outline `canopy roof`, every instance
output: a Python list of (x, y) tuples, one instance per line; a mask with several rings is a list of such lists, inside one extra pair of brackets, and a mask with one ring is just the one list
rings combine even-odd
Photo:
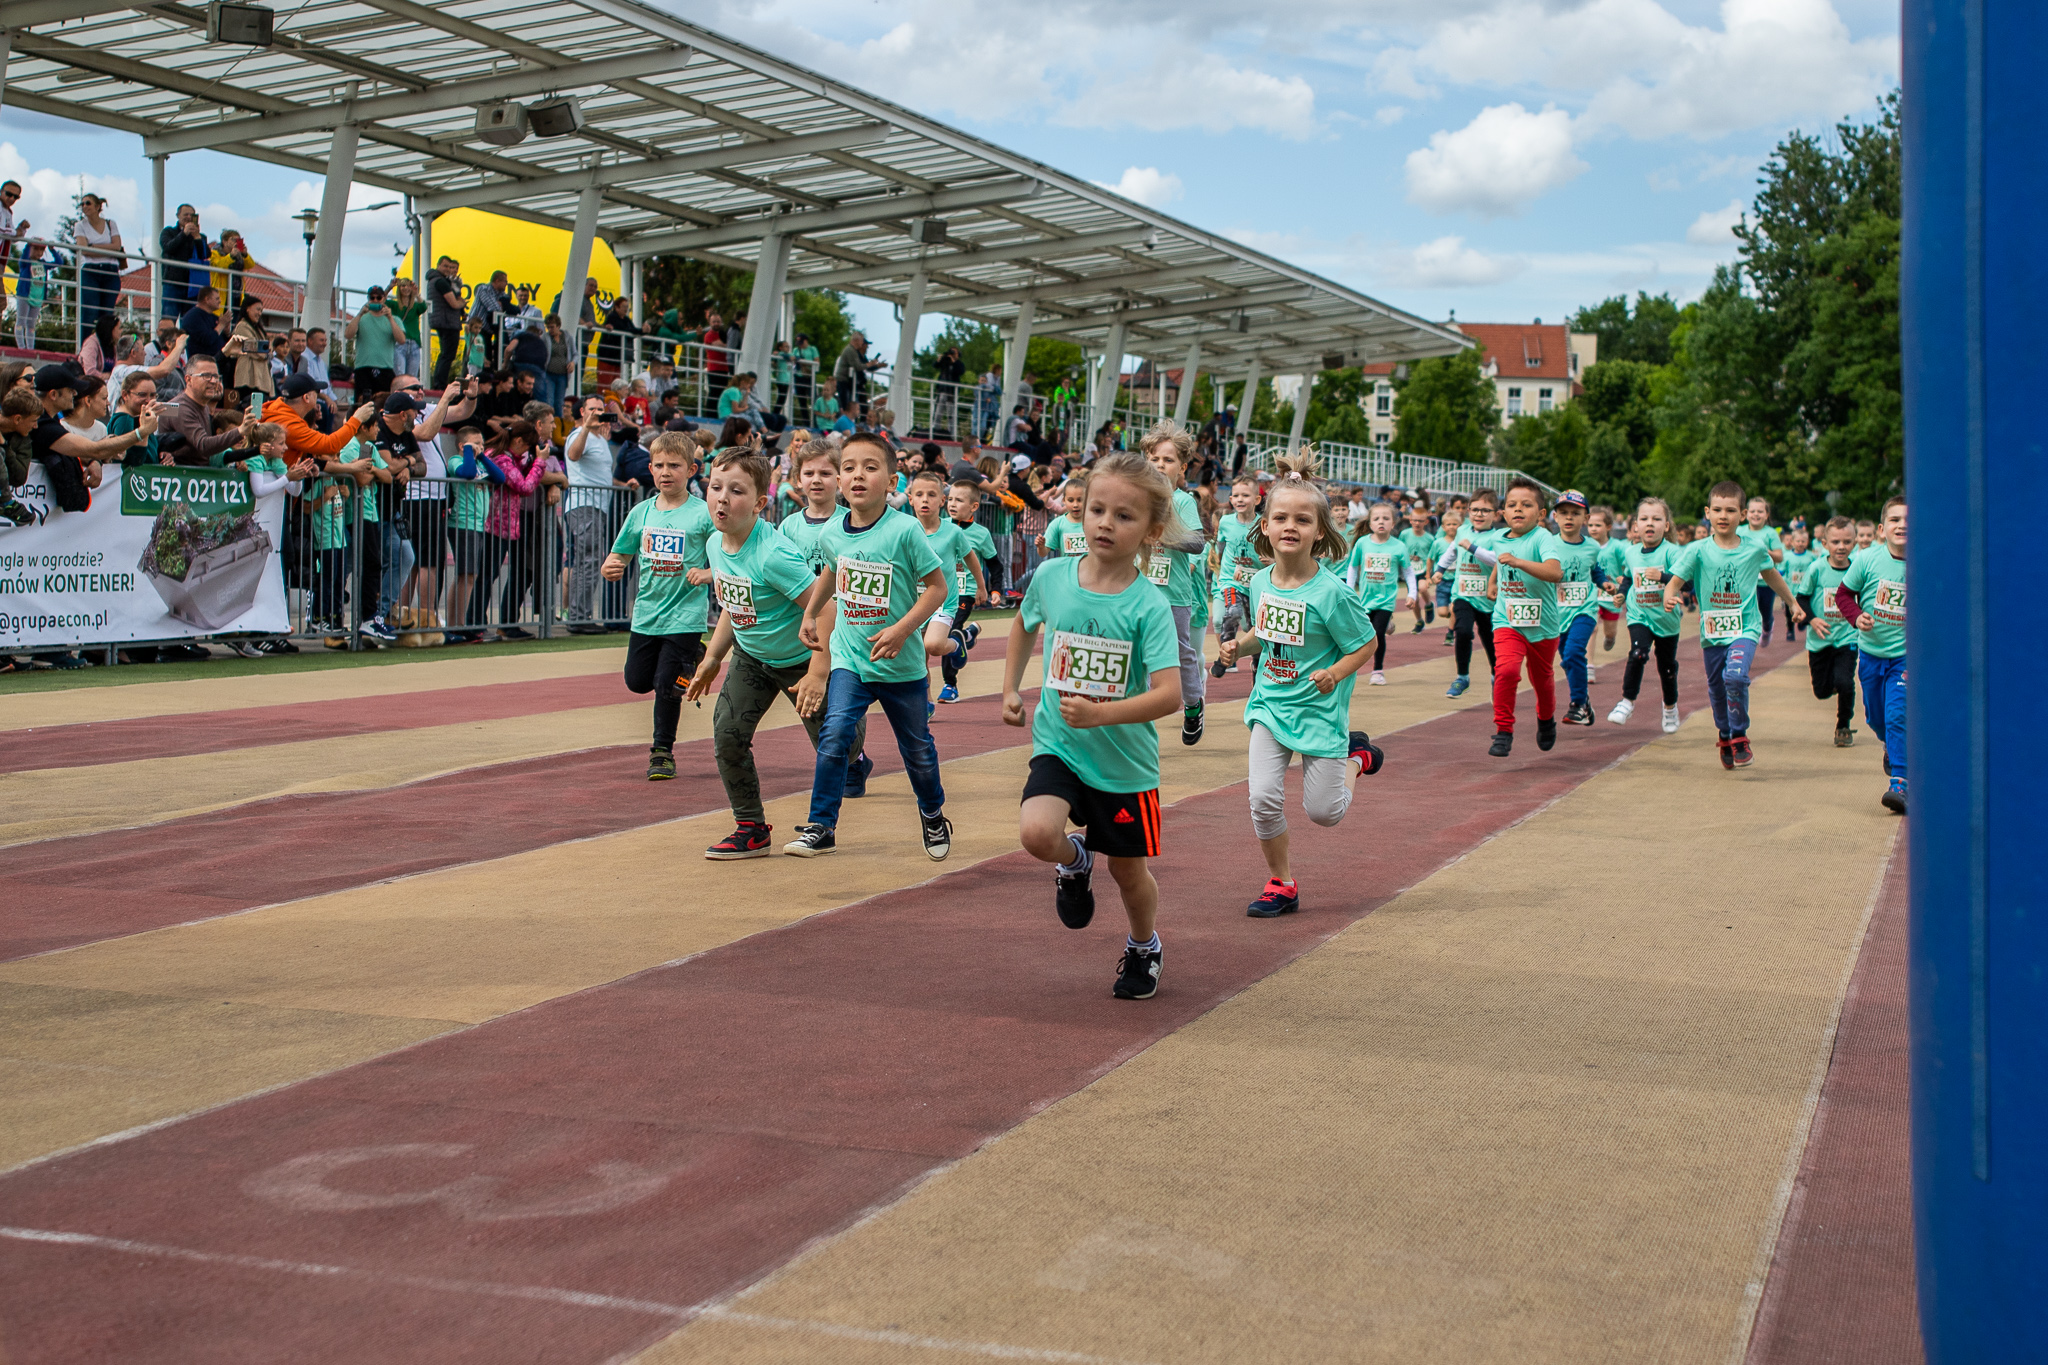
[[(770, 227), (789, 235), (788, 288), (833, 288), (900, 303), (921, 260), (928, 274), (924, 309), (1009, 326), (1030, 299), (1033, 335), (1061, 335), (1096, 350), (1121, 317), (1125, 353), (1176, 362), (1199, 339), (1206, 371), (1229, 374), (1258, 356), (1263, 372), (1403, 360), (1458, 351), (1470, 338), (1006, 150), (632, 0), (448, 0), (311, 0), (279, 15), (270, 48), (209, 42), (205, 6), (74, 0), (7, 0), (12, 49), (3, 98), (18, 107), (138, 133), (151, 156), (205, 148), (324, 174), (332, 130), (351, 122), (361, 131), (353, 179), (410, 196), (419, 213), (468, 205), (569, 229), (580, 191), (595, 182), (604, 192), (597, 230), (621, 257), (673, 252), (749, 270)], [(477, 136), (477, 106), (507, 100), (529, 105), (571, 95), (581, 108), (581, 130), (498, 147)], [(922, 224), (943, 219), (944, 240)]]

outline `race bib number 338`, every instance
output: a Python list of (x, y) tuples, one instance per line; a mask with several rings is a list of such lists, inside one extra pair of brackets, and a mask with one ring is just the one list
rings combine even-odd
[(1258, 638), (1274, 644), (1300, 646), (1305, 645), (1305, 633), (1308, 608), (1306, 603), (1297, 600), (1268, 595), (1260, 599), (1254, 631)]
[(838, 560), (838, 594), (844, 601), (857, 606), (885, 608), (889, 605), (893, 576), (893, 566), (888, 563), (878, 563), (842, 556)]
[(1070, 632), (1055, 632), (1050, 639), (1046, 671), (1048, 685), (1058, 692), (1110, 700), (1122, 699), (1127, 694), (1132, 650), (1132, 642)]

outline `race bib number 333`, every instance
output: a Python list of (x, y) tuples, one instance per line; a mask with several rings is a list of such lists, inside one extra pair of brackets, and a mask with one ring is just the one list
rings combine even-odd
[(1050, 639), (1046, 671), (1048, 685), (1060, 692), (1111, 700), (1123, 698), (1127, 694), (1132, 650), (1132, 642), (1071, 632), (1055, 632)]
[(1260, 598), (1254, 632), (1262, 640), (1276, 644), (1294, 646), (1305, 646), (1305, 633), (1308, 608), (1306, 602), (1268, 595)]
[(887, 608), (890, 601), (894, 566), (888, 563), (876, 563), (843, 556), (838, 559), (838, 594), (844, 601), (858, 606)]

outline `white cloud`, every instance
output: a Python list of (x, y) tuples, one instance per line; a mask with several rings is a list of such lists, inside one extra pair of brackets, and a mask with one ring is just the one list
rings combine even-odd
[(1374, 114), (1373, 121), (1383, 127), (1391, 126), (1399, 122), (1405, 117), (1407, 110), (1405, 106), (1392, 105), (1379, 108)]
[(147, 235), (142, 230), (137, 184), (134, 179), (87, 174), (70, 174), (48, 167), (37, 168), (10, 142), (0, 142), (0, 180), (12, 179), (21, 182), (22, 196), (14, 207), (15, 221), (30, 224), (30, 235), (54, 237), (61, 219), (75, 212), (74, 198), (86, 190), (101, 195), (106, 201), (105, 215), (121, 228), (124, 245), (140, 246)]
[(1117, 183), (1093, 182), (1104, 188), (1109, 189), (1130, 200), (1154, 208), (1162, 208), (1182, 197), (1184, 187), (1179, 175), (1161, 172), (1156, 167), (1127, 167)]
[(1572, 180), (1589, 168), (1573, 152), (1573, 123), (1568, 113), (1550, 107), (1534, 114), (1518, 102), (1485, 108), (1464, 129), (1432, 133), (1429, 146), (1412, 152), (1406, 160), (1407, 198), (1421, 207), (1439, 213), (1470, 211), (1489, 216), (1513, 215), (1533, 199)]
[(1462, 237), (1448, 235), (1404, 252), (1392, 253), (1390, 274), (1395, 283), (1411, 288), (1474, 288), (1499, 284), (1521, 273), (1528, 263), (1520, 257), (1490, 255), (1467, 245)]
[(1055, 121), (1074, 126), (1097, 127), (1135, 126), (1155, 133), (1191, 127), (1218, 134), (1239, 127), (1253, 128), (1293, 139), (1305, 139), (1318, 131), (1314, 90), (1299, 74), (1282, 78), (1254, 69), (1235, 67), (1214, 53), (1191, 51), (1158, 54), (1147, 73), (1106, 76), (1057, 112)]
[(1733, 230), (1741, 221), (1746, 207), (1739, 200), (1732, 200), (1724, 209), (1703, 211), (1686, 232), (1686, 240), (1689, 244), (1704, 246), (1725, 246), (1734, 240)]

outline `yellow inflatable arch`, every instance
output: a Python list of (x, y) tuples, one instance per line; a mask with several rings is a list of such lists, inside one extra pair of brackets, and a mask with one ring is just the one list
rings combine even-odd
[[(433, 222), (428, 253), (434, 260), (445, 254), (460, 262), (462, 278), (468, 288), (487, 282), (494, 271), (504, 270), (514, 288), (524, 284), (533, 291), (533, 302), (546, 312), (562, 286), (571, 240), (571, 233), (464, 207), (442, 212)], [(600, 239), (593, 243), (588, 274), (598, 280), (601, 301), (606, 303), (621, 291), (622, 268), (607, 244)], [(411, 255), (408, 251), (394, 272), (394, 278), (413, 274)]]

